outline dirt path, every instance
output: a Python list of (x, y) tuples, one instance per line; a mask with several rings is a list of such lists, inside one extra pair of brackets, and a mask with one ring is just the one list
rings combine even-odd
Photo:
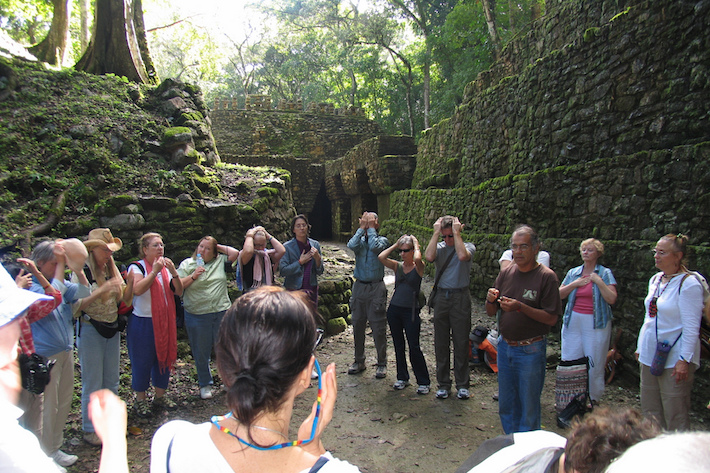
[[(496, 375), (484, 366), (473, 366), (471, 374), (471, 399), (462, 402), (454, 397), (440, 401), (434, 397), (435, 383), (429, 395), (420, 396), (415, 393), (415, 385), (398, 392), (392, 389), (395, 379), (395, 358), (390, 340), (388, 351), (388, 375), (386, 379), (374, 379), (375, 350), (370, 334), (366, 339), (367, 370), (358, 375), (347, 375), (347, 367), (353, 360), (352, 332), (350, 328), (341, 334), (325, 338), (317, 352), (318, 359), (323, 367), (332, 362), (336, 363), (339, 389), (335, 415), (324, 437), (324, 444), (336, 456), (357, 465), (364, 472), (420, 472), (453, 471), (486, 439), (503, 434), (497, 413), (498, 403), (491, 398), (498, 390)], [(161, 413), (149, 421), (142, 421), (129, 414), (129, 464), (133, 472), (149, 472), (150, 441), (156, 429), (168, 420), (183, 419), (197, 423), (209, 421), (210, 415), (225, 414), (224, 393), (217, 389), (215, 398), (204, 401), (199, 399), (191, 357), (187, 356), (179, 360), (177, 372), (171, 381), (171, 392), (179, 401), (180, 409), (172, 413)], [(98, 450), (81, 442), (81, 426), (79, 408), (75, 401), (66, 434), (66, 450), (80, 456), (79, 462), (68, 471), (75, 472), (98, 471)], [(608, 386), (601, 405), (639, 407), (637, 387), (621, 379)], [(564, 434), (556, 425), (554, 418), (554, 364), (549, 365), (542, 400), (543, 428)], [(343, 249), (343, 245), (324, 244), (324, 253), (334, 273), (350, 271), (352, 259)], [(434, 381), (433, 328), (430, 317), (424, 309), (421, 343), (431, 375)], [(292, 431), (305, 418), (316, 395), (316, 383), (296, 401)], [(482, 304), (474, 302), (472, 312), (473, 325), (492, 325)], [(130, 377), (126, 370), (122, 370), (121, 396), (131, 404)], [(560, 352), (558, 343), (553, 338), (548, 349), (548, 359), (555, 359), (554, 354)], [(700, 416), (694, 416), (694, 428), (708, 430)], [(428, 293), (433, 282), (427, 278), (424, 290)]]

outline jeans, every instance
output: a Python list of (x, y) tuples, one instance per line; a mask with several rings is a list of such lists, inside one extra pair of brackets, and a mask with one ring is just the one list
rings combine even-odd
[(540, 401), (544, 383), (546, 363), (546, 339), (535, 342), (529, 345), (513, 347), (509, 346), (501, 336), (498, 343), (499, 414), (503, 429), (506, 434), (536, 430), (541, 429), (541, 405)]
[(430, 380), (428, 370), (424, 356), (420, 347), (420, 338), (421, 320), (418, 311), (413, 315), (412, 308), (390, 305), (387, 311), (387, 318), (391, 333), (396, 357), (397, 380), (409, 381), (409, 375), (407, 367), (405, 348), (405, 334), (409, 347), (410, 360), (418, 385), (430, 385)]
[(80, 332), (76, 339), (81, 370), (82, 391), (81, 396), (83, 431), (88, 432), (95, 432), (94, 428), (88, 415), (88, 407), (91, 393), (105, 388), (111, 390), (114, 394), (118, 394), (120, 367), (119, 369), (120, 353), (120, 333), (116, 333), (112, 338), (108, 339), (100, 335), (91, 323), (80, 322)]
[(436, 375), (439, 389), (449, 390), (451, 386), (451, 342), (453, 342), (454, 374), (457, 389), (469, 388), (470, 380), (470, 370), (468, 361), (469, 355), (469, 334), (471, 330), (471, 299), (467, 288), (457, 291), (451, 291), (439, 288), (434, 303), (434, 338), (436, 365)]
[(131, 365), (132, 379), (131, 388), (137, 392), (145, 392), (149, 387), (152, 379), (153, 387), (167, 389), (170, 378), (170, 368), (161, 370), (156, 351), (152, 317), (141, 317), (131, 314), (129, 318), (126, 333), (127, 346)]
[(199, 386), (204, 387), (213, 384), (213, 380), (210, 369), (210, 362), (212, 350), (216, 341), (220, 325), (223, 317), (226, 311), (194, 315), (185, 310), (185, 327), (187, 331), (194, 361), (196, 366)]
[(356, 363), (365, 364), (365, 334), (368, 321), (373, 334), (378, 366), (386, 366), (387, 358), (387, 326), (386, 307), (387, 291), (383, 281), (366, 284), (356, 281), (353, 286), (350, 300), (351, 316), (355, 349), (354, 353)]

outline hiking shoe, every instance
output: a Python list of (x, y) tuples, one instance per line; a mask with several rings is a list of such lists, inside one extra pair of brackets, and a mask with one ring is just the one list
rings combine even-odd
[(177, 409), (177, 404), (171, 398), (166, 395), (162, 395), (164, 396), (154, 398), (154, 402), (157, 407), (161, 407), (169, 411), (173, 411)]
[(213, 396), (212, 390), (210, 385), (200, 387), (200, 397), (205, 400), (207, 399), (211, 399)]
[(429, 393), (430, 391), (430, 386), (428, 385), (419, 385), (416, 392), (420, 395), (425, 395)]
[(142, 400), (137, 400), (134, 404), (134, 409), (137, 416), (141, 418), (148, 418), (152, 416), (152, 407), (150, 402), (147, 398)]
[(348, 369), (348, 374), (352, 375), (357, 374), (365, 370), (366, 366), (362, 363), (354, 362)]
[(75, 455), (68, 454), (58, 449), (57, 451), (50, 455), (49, 455), (52, 460), (59, 465), (63, 467), (68, 467), (74, 464), (79, 458)]
[(93, 446), (97, 447), (102, 445), (102, 441), (101, 440), (95, 432), (85, 432), (83, 436), (83, 440), (87, 443)]
[(445, 389), (438, 389), (436, 393), (436, 398), (441, 399), (445, 399), (449, 397), (449, 390)]
[(382, 379), (386, 377), (387, 370), (386, 366), (378, 365), (376, 369), (375, 377), (379, 379)]
[(464, 388), (459, 388), (457, 394), (457, 398), (461, 400), (466, 400), (470, 398), (470, 394), (468, 389)]
[(408, 381), (402, 380), (398, 380), (394, 383), (393, 388), (396, 390), (402, 390), (410, 384)]

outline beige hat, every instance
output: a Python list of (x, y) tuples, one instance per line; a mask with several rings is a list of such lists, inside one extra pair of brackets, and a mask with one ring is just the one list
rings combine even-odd
[(77, 272), (81, 270), (84, 266), (88, 257), (88, 251), (84, 244), (79, 240), (75, 238), (71, 238), (69, 239), (57, 239), (56, 241), (61, 244), (65, 251), (66, 264), (72, 271)]
[(94, 247), (99, 245), (108, 247), (113, 252), (119, 251), (122, 247), (122, 242), (120, 238), (115, 237), (114, 238), (109, 228), (98, 228), (90, 231), (87, 238), (84, 242), (86, 249), (90, 251)]

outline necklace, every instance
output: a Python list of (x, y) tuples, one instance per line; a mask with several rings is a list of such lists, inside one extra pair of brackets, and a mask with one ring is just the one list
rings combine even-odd
[(241, 443), (249, 447), (259, 450), (270, 450), (300, 445), (309, 441), (288, 441), (288, 437), (280, 431), (257, 425), (253, 425), (252, 427), (265, 431), (269, 431), (277, 434), (284, 438), (286, 442), (281, 444), (277, 444), (267, 447), (263, 447), (247, 442), (230, 429), (220, 424), (221, 421), (229, 418), (233, 418), (238, 422), (240, 421), (235, 417), (231, 411), (224, 416), (212, 416), (211, 421), (213, 425), (223, 432), (237, 439)]

